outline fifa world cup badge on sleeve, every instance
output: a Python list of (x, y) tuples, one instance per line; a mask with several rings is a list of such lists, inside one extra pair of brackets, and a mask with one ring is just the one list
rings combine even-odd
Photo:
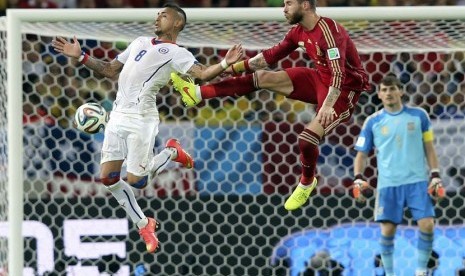
[(339, 59), (340, 58), (340, 54), (338, 48), (332, 48), (327, 50), (328, 59), (331, 60)]

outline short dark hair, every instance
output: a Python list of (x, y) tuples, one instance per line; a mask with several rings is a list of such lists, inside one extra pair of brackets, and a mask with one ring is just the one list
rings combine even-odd
[(402, 84), (398, 78), (397, 79), (396, 75), (391, 73), (386, 76), (381, 80), (380, 84), (387, 86), (391, 86), (394, 85), (398, 87), (400, 89), (402, 89)]
[(316, 8), (317, 0), (297, 0), (299, 4), (301, 4), (306, 1), (308, 1), (312, 9), (312, 10), (316, 10)]
[(187, 17), (185, 12), (178, 4), (170, 2), (163, 5), (163, 8), (170, 8), (174, 10), (179, 13), (182, 17), (184, 21), (184, 23), (180, 30), (181, 31), (183, 30), (185, 25), (186, 25), (187, 21)]

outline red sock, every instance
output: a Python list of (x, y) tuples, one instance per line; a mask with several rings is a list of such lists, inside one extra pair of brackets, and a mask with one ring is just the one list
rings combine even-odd
[(311, 184), (315, 175), (316, 163), (319, 155), (319, 151), (318, 147), (321, 137), (315, 133), (308, 129), (305, 129), (299, 136), (299, 148), (301, 153), (300, 155), (300, 159), (302, 167), (302, 176), (300, 182), (305, 185)]
[(213, 84), (205, 85), (200, 87), (202, 99), (206, 99), (218, 97), (225, 97), (229, 96), (234, 97), (239, 97), (250, 93), (258, 89), (254, 85), (253, 78), (254, 74), (248, 74), (244, 76), (230, 78)]

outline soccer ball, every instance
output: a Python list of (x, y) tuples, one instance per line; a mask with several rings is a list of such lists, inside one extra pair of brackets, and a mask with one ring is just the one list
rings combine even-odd
[(73, 122), (73, 127), (81, 131), (89, 134), (93, 134), (97, 133), (105, 128), (107, 121), (108, 123), (109, 115), (107, 111), (100, 105), (96, 103), (85, 103), (79, 107), (76, 111)]

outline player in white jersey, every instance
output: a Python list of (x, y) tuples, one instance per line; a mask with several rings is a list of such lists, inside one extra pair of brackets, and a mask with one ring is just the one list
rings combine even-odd
[[(403, 94), (402, 86), (399, 80), (393, 75), (389, 75), (382, 80), (377, 94), (384, 108), (367, 118), (356, 143), (355, 148), (358, 152), (354, 162), (354, 195), (358, 201), (364, 202), (365, 198), (360, 191), (368, 187), (363, 176), (369, 152), (374, 148), (376, 152), (378, 177), (375, 210), (375, 221), (380, 222), (381, 229), (380, 248), (382, 261), (386, 276), (394, 276), (394, 264), (393, 260), (394, 246), (394, 239), (397, 225), (401, 223), (403, 216), (404, 208), (409, 208), (413, 218), (417, 223), (420, 231), (417, 246), (418, 257), (416, 275), (427, 275), (427, 264), (432, 251), (434, 236), (434, 202), (444, 197), (444, 191), (439, 174), (438, 161), (433, 142), (434, 138), (430, 120), (427, 114), (422, 108), (405, 106), (401, 98)], [(430, 176), (430, 183), (428, 187), (428, 172)]]
[[(158, 223), (155, 219), (146, 217), (137, 203), (131, 187), (142, 188), (147, 185), (149, 177), (157, 174), (167, 166), (169, 159), (180, 163), (187, 168), (193, 168), (194, 162), (189, 154), (182, 149), (180, 143), (175, 139), (167, 140), (166, 148), (154, 157), (152, 153), (156, 136), (158, 132), (159, 116), (156, 104), (156, 95), (160, 88), (168, 84), (171, 72), (177, 72), (190, 75), (201, 80), (208, 80), (214, 78), (224, 71), (227, 67), (241, 59), (243, 53), (241, 44), (235, 45), (230, 49), (221, 63), (207, 67), (199, 63), (189, 51), (175, 44), (178, 34), (184, 27), (186, 23), (186, 14), (178, 5), (170, 3), (165, 5), (158, 13), (154, 23), (156, 37), (138, 37), (120, 54), (110, 62), (96, 60), (83, 51), (76, 37), (70, 42), (60, 36), (52, 41), (53, 48), (58, 52), (76, 59), (87, 67), (107, 77), (112, 77), (119, 74), (117, 96), (107, 125), (102, 149), (101, 168), (100, 174), (102, 183), (109, 189), (120, 205), (124, 207), (129, 216), (139, 229), (139, 233), (146, 243), (148, 252), (154, 252), (158, 247), (158, 240), (155, 231)], [(121, 169), (125, 159), (127, 163), (127, 182), (120, 178)]]

